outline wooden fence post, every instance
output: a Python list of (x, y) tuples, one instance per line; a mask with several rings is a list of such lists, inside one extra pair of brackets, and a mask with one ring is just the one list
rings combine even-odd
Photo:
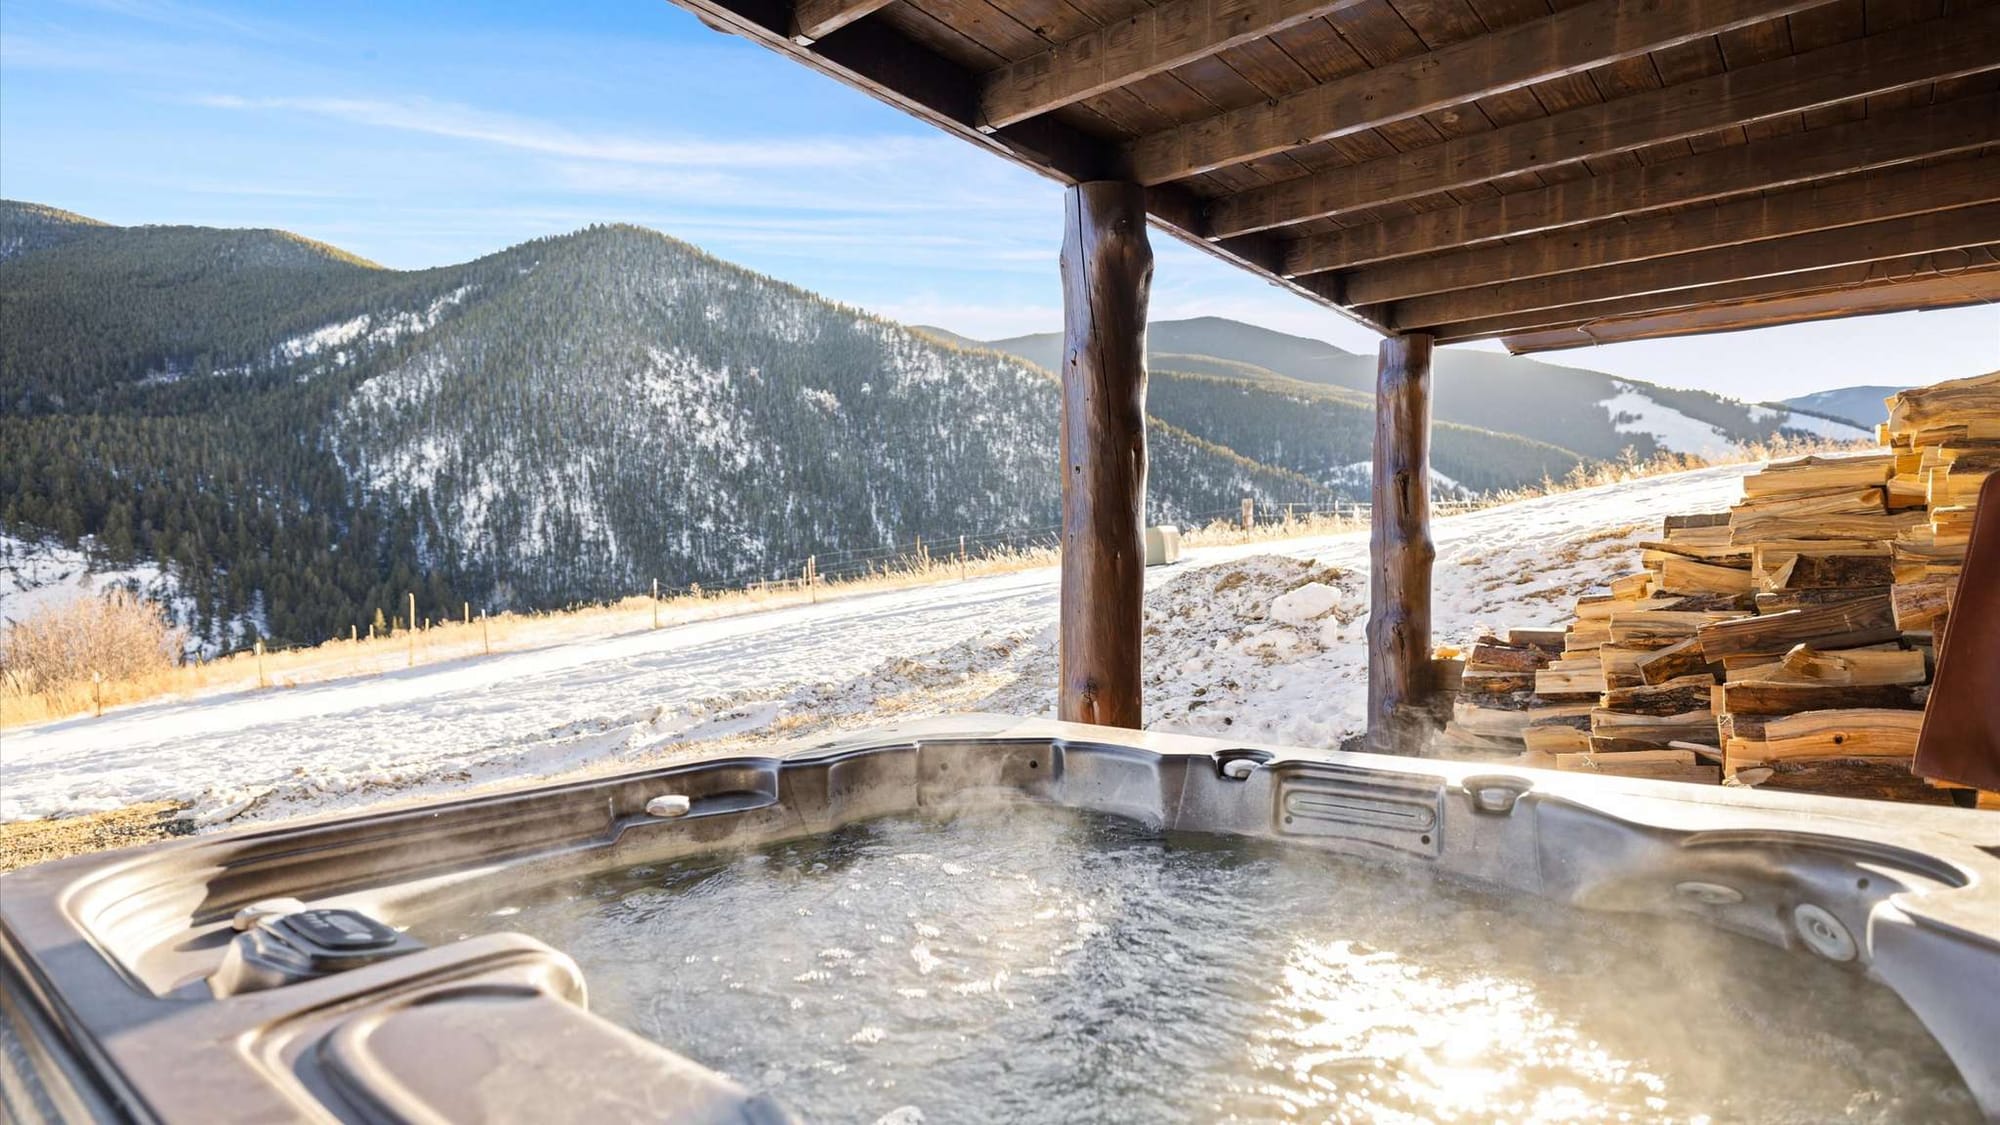
[(490, 615), (483, 610), (480, 619), (482, 626), (482, 643), (484, 653), (490, 655)]
[(1248, 531), (1254, 527), (1255, 513), (1255, 500), (1246, 497), (1241, 502), (1241, 522), (1243, 530)]
[(418, 627), (417, 622), (415, 597), (413, 591), (407, 594), (409, 613), (409, 632), (407, 640), (408, 650), (407, 666), (414, 667), (415, 640)]
[(963, 582), (967, 576), (967, 553), (966, 536), (961, 534), (959, 538), (959, 561), (960, 578)]
[(659, 626), (659, 587), (658, 578), (653, 578), (651, 585), (652, 619), (652, 628), (656, 630)]
[(265, 650), (264, 641), (260, 638), (254, 644), (254, 654), (257, 673), (258, 687), (263, 688), (267, 686), (267, 681), (265, 673), (263, 658)]

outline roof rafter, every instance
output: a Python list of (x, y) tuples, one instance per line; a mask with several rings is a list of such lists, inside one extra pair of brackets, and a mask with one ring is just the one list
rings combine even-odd
[(1743, 330), (1785, 324), (1886, 313), (2000, 303), (2000, 269), (1989, 269), (1863, 289), (1786, 295), (1752, 303), (1715, 305), (1656, 316), (1595, 323), (1579, 327), (1505, 336), (1502, 343), (1514, 354), (1565, 349), (1613, 342)]
[(1896, 168), (1672, 213), (1542, 234), (1514, 242), (1482, 246), (1360, 268), (1344, 278), (1344, 297), (1354, 304), (1373, 304), (1750, 243), (2000, 200), (2000, 154), (1935, 164)]
[(855, 21), (868, 16), (886, 6), (892, 0), (800, 0), (794, 10), (790, 26), (790, 35), (794, 42), (804, 45), (825, 37)]
[(1984, 7), (1824, 48), (1507, 126), (1351, 166), (1325, 171), (1215, 199), (1209, 204), (1210, 236), (1220, 239), (1460, 188), (1505, 176), (1641, 147), (1940, 80), (2000, 68), (2000, 7)]
[(1133, 172), (1143, 184), (1168, 182), (1282, 152), (1304, 144), (1346, 136), (1471, 100), (1505, 92), (1811, 7), (1823, 0), (1683, 0), (1665, 5), (1653, 0), (1592, 0), (1584, 5), (1309, 88), (1284, 97), (1229, 111), (1133, 141), (1127, 148)]
[(1286, 245), (1284, 272), (1289, 276), (1349, 268), (1631, 215), (1661, 208), (1802, 183), (1980, 147), (2000, 136), (2000, 93), (1922, 107), (1706, 152), (1656, 164), (1628, 166), (1534, 190), (1481, 199), (1468, 204), (1300, 238)]
[(1068, 40), (1044, 52), (999, 68), (984, 79), (981, 100), (983, 126), (1001, 128), (1364, 2), (1360, 0), (1169, 0), (1161, 4)]
[(1656, 315), (1714, 304), (1732, 304), (1771, 299), (1799, 292), (1851, 291), (1900, 285), (1935, 278), (1959, 276), (1986, 270), (2000, 270), (2000, 243), (1829, 267), (1775, 276), (1708, 284), (1685, 289), (1598, 300), (1523, 313), (1436, 325), (1430, 328), (1440, 344), (1541, 332), (1644, 315)]
[(1508, 316), (1613, 297), (1692, 288), (1704, 283), (1774, 276), (1826, 267), (1988, 244), (2000, 229), (2000, 203), (1985, 204), (1655, 259), (1414, 298), (1389, 304), (1391, 325), (1400, 332), (1471, 319)]

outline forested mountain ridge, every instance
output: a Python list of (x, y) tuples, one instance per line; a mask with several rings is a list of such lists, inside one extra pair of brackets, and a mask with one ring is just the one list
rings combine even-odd
[[(1778, 436), (1869, 437), (1861, 428), (1823, 416), (1827, 412), (1742, 401), (1704, 391), (1676, 389), (1581, 368), (1564, 367), (1528, 358), (1460, 348), (1443, 348), (1434, 353), (1433, 415), (1437, 423), (1454, 423), (1484, 432), (1483, 439), (1438, 429), (1433, 455), (1439, 471), (1453, 476), (1446, 463), (1475, 464), (1482, 453), (1496, 451), (1492, 437), (1512, 435), (1592, 460), (1616, 459), (1629, 451), (1642, 459), (1660, 452), (1712, 453)], [(1355, 405), (1371, 409), (1376, 357), (1350, 353), (1331, 344), (1219, 318), (1205, 317), (1149, 324), (1148, 351), (1152, 369), (1236, 378), (1271, 387), (1293, 380), (1345, 393)], [(1052, 367), (1060, 360), (1061, 335), (1045, 333), (991, 341), (982, 345)], [(1342, 446), (1345, 461), (1364, 461), (1369, 455), (1366, 442)], [(1523, 465), (1546, 452), (1520, 457)]]
[[(782, 573), (806, 555), (972, 531), (1049, 525), (1057, 517), (1056, 388), (1048, 372), (991, 351), (960, 349), (729, 264), (652, 231), (614, 225), (527, 243), (461, 266), (394, 272), (284, 232), (45, 223), (42, 207), (0, 206), (0, 243), (24, 247), (0, 265), (0, 525), (17, 536), (88, 544), (109, 563), (156, 559), (177, 576), (189, 626), (219, 642), (248, 640), (231, 625), (246, 620), (279, 641), (315, 641), (396, 613), (411, 590), (425, 615), (475, 607), (543, 607), (631, 594), (648, 584), (729, 583)], [(1320, 485), (1163, 424), (1153, 430), (1150, 508), (1164, 520), (1234, 505), (1244, 495), (1276, 503), (1325, 498)]]

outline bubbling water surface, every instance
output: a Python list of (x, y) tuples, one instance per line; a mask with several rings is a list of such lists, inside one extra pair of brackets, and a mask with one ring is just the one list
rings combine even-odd
[(870, 821), (815, 839), (604, 874), (548, 888), (480, 916), (418, 923), (417, 933), (435, 942), (498, 929), (525, 932), (569, 953), (582, 965), (597, 1011), (683, 1054), (776, 1096), (809, 1120), (834, 1122), (1317, 1121), (1974, 1121), (1978, 1115), (1949, 1061), (1894, 994), (1843, 969), (1694, 926), (1600, 915), (1466, 889), (1429, 876), (1302, 850), (1208, 836), (1161, 836), (1121, 820), (1035, 806), (1006, 806), (944, 818)]

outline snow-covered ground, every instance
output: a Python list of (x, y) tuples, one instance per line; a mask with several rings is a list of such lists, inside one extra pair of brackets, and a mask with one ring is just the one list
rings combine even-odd
[[(355, 679), (143, 705), (0, 735), (0, 820), (94, 811), (144, 800), (185, 799), (201, 825), (357, 806), (387, 798), (636, 762), (832, 728), (973, 709), (1039, 714), (1052, 706), (1057, 574), (1045, 569), (806, 605)], [(1149, 726), (1330, 747), (1363, 726), (1368, 537), (1363, 533), (1190, 551), (1180, 565), (1149, 571), (1146, 710)], [(1435, 622), (1440, 643), (1465, 641), (1480, 627), (1555, 625), (1589, 586), (1636, 565), (1635, 542), (1655, 533), (1665, 514), (1720, 510), (1740, 496), (1741, 465), (1601, 487), (1452, 517), (1436, 522)]]

